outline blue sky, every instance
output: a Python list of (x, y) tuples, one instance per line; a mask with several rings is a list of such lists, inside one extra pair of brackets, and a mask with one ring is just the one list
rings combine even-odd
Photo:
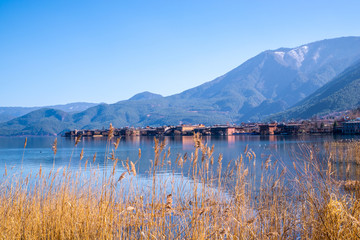
[(360, 13), (360, 1), (356, 0), (283, 1), (279, 0), (268, 1), (262, 0), (247, 1), (177, 0), (150, 1), (146, 0), (112, 1), (73, 0), (45, 1), (0, 1), (0, 106), (42, 106), (82, 101), (112, 103), (126, 99), (139, 92), (148, 91), (161, 94), (165, 96), (177, 93), (211, 80), (229, 71), (262, 51), (282, 47), (293, 47), (319, 40), (344, 36), (360, 36)]

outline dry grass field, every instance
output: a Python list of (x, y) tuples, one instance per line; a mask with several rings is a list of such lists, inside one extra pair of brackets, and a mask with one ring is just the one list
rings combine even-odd
[[(105, 172), (97, 168), (95, 155), (93, 161), (87, 160), (81, 169), (74, 171), (69, 168), (55, 169), (48, 171), (40, 170), (36, 174), (25, 176), (20, 174), (15, 177), (5, 173), (0, 184), (0, 239), (7, 239), (301, 239), (356, 239), (360, 237), (360, 211), (359, 194), (356, 180), (353, 187), (344, 188), (344, 183), (335, 178), (337, 160), (349, 155), (349, 162), (354, 146), (345, 143), (329, 144), (325, 147), (328, 153), (326, 159), (318, 159), (311, 149), (307, 147), (301, 154), (303, 160), (294, 162), (293, 169), (287, 169), (277, 162), (269, 159), (264, 163), (257, 162), (255, 153), (250, 149), (245, 149), (244, 153), (236, 161), (226, 165), (222, 165), (222, 156), (213, 156), (213, 148), (203, 144), (201, 137), (194, 135), (195, 151), (189, 156), (172, 156), (171, 151), (166, 144), (155, 139), (154, 154), (149, 171), (150, 188), (143, 188), (136, 179), (140, 177), (137, 172), (141, 151), (139, 149), (139, 159), (121, 160), (115, 155), (120, 141), (115, 139), (110, 134), (108, 138), (108, 161), (104, 163), (112, 167), (112, 171)], [(160, 179), (158, 175), (165, 169), (169, 172), (175, 168), (177, 172)], [(257, 176), (254, 170), (256, 164), (262, 164), (262, 174)], [(54, 141), (54, 162), (56, 158), (57, 144)], [(180, 184), (183, 180), (189, 183), (186, 187)], [(185, 169), (182, 175), (177, 169)], [(186, 163), (189, 168), (182, 168)]]

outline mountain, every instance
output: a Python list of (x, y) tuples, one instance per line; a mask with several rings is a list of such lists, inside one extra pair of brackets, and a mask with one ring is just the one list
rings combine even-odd
[(331, 81), (297, 104), (293, 107), (282, 113), (275, 115), (271, 118), (280, 120), (285, 119), (304, 119), (309, 118), (315, 115), (319, 115), (337, 111), (340, 111), (357, 108), (360, 104), (360, 60)]
[(189, 102), (178, 101), (174, 103), (168, 98), (163, 98), (159, 100), (154, 99), (152, 100), (124, 101), (109, 105), (103, 104), (86, 110), (80, 113), (73, 114), (74, 123), (81, 128), (89, 129), (106, 127), (108, 127), (111, 122), (114, 126), (133, 126), (137, 127), (148, 126), (175, 125), (180, 123), (189, 124), (197, 122), (206, 124), (223, 123), (230, 122), (231, 120), (226, 113), (222, 114), (217, 113), (215, 114), (211, 114), (207, 111), (200, 112), (198, 111), (192, 111), (190, 107), (182, 108), (186, 103), (189, 107)]
[[(357, 60), (360, 59), (360, 37), (346, 37), (320, 41), (303, 45), (295, 48), (282, 48), (275, 50), (263, 52), (222, 76), (212, 81), (203, 84), (199, 86), (176, 95), (173, 99), (191, 99), (211, 101), (213, 105), (223, 111), (228, 111), (237, 116), (240, 121), (245, 121), (250, 119), (257, 120), (261, 119), (264, 113), (270, 114), (280, 110), (283, 110), (295, 104), (328, 82)], [(263, 104), (270, 105), (265, 113), (262, 107)]]
[(45, 135), (56, 134), (66, 130), (71, 130), (74, 126), (73, 122), (72, 124), (71, 114), (60, 110), (50, 109), (39, 109), (41, 110), (36, 110), (23, 116), (17, 118), (9, 121), (5, 123), (0, 123), (0, 135)]
[(139, 93), (130, 98), (129, 100), (145, 100), (156, 99), (163, 98), (163, 96), (159, 94), (156, 94), (146, 91), (145, 92)]
[(26, 114), (30, 112), (39, 109), (35, 107), (0, 107), (0, 123), (8, 121), (17, 117), (19, 117)]
[[(346, 37), (342, 38), (330, 39), (307, 44), (294, 48), (283, 48), (265, 51), (250, 59), (231, 71), (211, 81), (178, 94), (166, 97), (148, 92), (138, 94), (129, 99), (112, 104), (101, 104), (76, 113), (71, 113), (62, 121), (51, 116), (45, 119), (63, 127), (56, 129), (49, 129), (49, 134), (58, 133), (69, 127), (80, 129), (86, 129), (108, 127), (111, 122), (115, 127), (136, 126), (176, 125), (180, 123), (189, 124), (203, 123), (207, 125), (233, 123), (239, 123), (245, 121), (257, 121), (277, 112), (285, 110), (307, 97), (360, 59), (360, 37)], [(27, 126), (30, 130), (34, 124), (38, 124), (33, 128), (39, 129), (38, 121), (29, 121)], [(8, 129), (10, 122), (0, 124), (0, 129)], [(15, 132), (22, 132), (13, 128)]]
[(98, 105), (98, 104), (93, 103), (79, 102), (75, 102), (77, 103), (72, 103), (61, 105), (48, 106), (40, 107), (0, 107), (0, 123), (5, 122), (10, 120), (24, 115), (33, 111), (38, 110), (42, 108), (48, 108), (60, 110), (67, 112), (80, 112), (85, 110), (91, 107)]
[(50, 108), (60, 110), (71, 113), (80, 112), (85, 110), (91, 107), (93, 107), (99, 105), (98, 103), (77, 102), (76, 102), (75, 103), (71, 103), (62, 105), (49, 106), (41, 107), (42, 108)]

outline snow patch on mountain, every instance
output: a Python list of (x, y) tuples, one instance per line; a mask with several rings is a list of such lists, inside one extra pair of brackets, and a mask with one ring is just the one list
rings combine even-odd
[(308, 46), (301, 46), (303, 47), (296, 48), (289, 51), (288, 54), (291, 58), (295, 60), (295, 64), (297, 68), (301, 67), (303, 60), (304, 62), (305, 56), (308, 52), (309, 49)]
[(285, 52), (277, 51), (275, 52), (274, 52), (276, 59), (282, 61), (284, 60)]
[(317, 49), (317, 50), (312, 59), (316, 62), (317, 62), (318, 58), (319, 60), (320, 54), (320, 49)]

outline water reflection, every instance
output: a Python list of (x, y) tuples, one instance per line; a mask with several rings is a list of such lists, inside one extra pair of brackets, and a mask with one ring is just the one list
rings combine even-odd
[[(185, 151), (192, 151), (194, 148), (194, 138), (191, 136), (181, 136), (182, 148)], [(169, 139), (168, 137), (167, 139)], [(176, 137), (175, 138), (176, 140)]]
[[(297, 153), (301, 153), (303, 146), (311, 145), (321, 149), (324, 142), (332, 141), (339, 139), (349, 138), (349, 136), (275, 136), (276, 135), (268, 136), (238, 135), (236, 136), (220, 136), (216, 137), (204, 136), (203, 138), (204, 144), (210, 146), (214, 145), (214, 157), (216, 160), (220, 153), (223, 154), (223, 165), (227, 165), (231, 161), (238, 159), (244, 152), (246, 146), (256, 154), (257, 158), (256, 171), (261, 173), (261, 166), (271, 155), (272, 161), (279, 160), (286, 166), (291, 167)], [(16, 170), (20, 169), (22, 164), (24, 171), (33, 172), (38, 170), (40, 166), (50, 169), (53, 167), (54, 155), (51, 146), (55, 138), (53, 137), (28, 137), (26, 150), (23, 148), (25, 137), (2, 137), (0, 140), (0, 174), (4, 173), (5, 165), (9, 168)], [(104, 167), (104, 162), (108, 162), (108, 166), (112, 165), (111, 160), (108, 159), (107, 149), (113, 150), (113, 144), (109, 145), (106, 138), (83, 138), (77, 146), (74, 146), (75, 140), (70, 138), (64, 138), (58, 137), (58, 151), (55, 157), (55, 168), (68, 166), (76, 170), (81, 166), (84, 166), (86, 161), (96, 166), (100, 169)], [(154, 137), (148, 137), (132, 136), (121, 138), (118, 149), (114, 153), (119, 160), (118, 171), (122, 169), (121, 161), (128, 159), (137, 163), (139, 174), (148, 177), (148, 171), (150, 167), (150, 163), (154, 158)], [(166, 141), (166, 146), (165, 153), (170, 146), (171, 151), (170, 160), (175, 161), (177, 155), (186, 155), (190, 156), (194, 149), (193, 136), (174, 136), (172, 137), (163, 137), (159, 140)], [(337, 164), (338, 176), (346, 176), (350, 171), (350, 174), (359, 176), (360, 168), (351, 166), (345, 166), (345, 164)], [(80, 162), (80, 154), (83, 149), (85, 155)], [(138, 157), (139, 147), (141, 150), (141, 158)], [(177, 171), (176, 167), (172, 166), (171, 171)], [(93, 159), (96, 152), (96, 159), (93, 164)]]

